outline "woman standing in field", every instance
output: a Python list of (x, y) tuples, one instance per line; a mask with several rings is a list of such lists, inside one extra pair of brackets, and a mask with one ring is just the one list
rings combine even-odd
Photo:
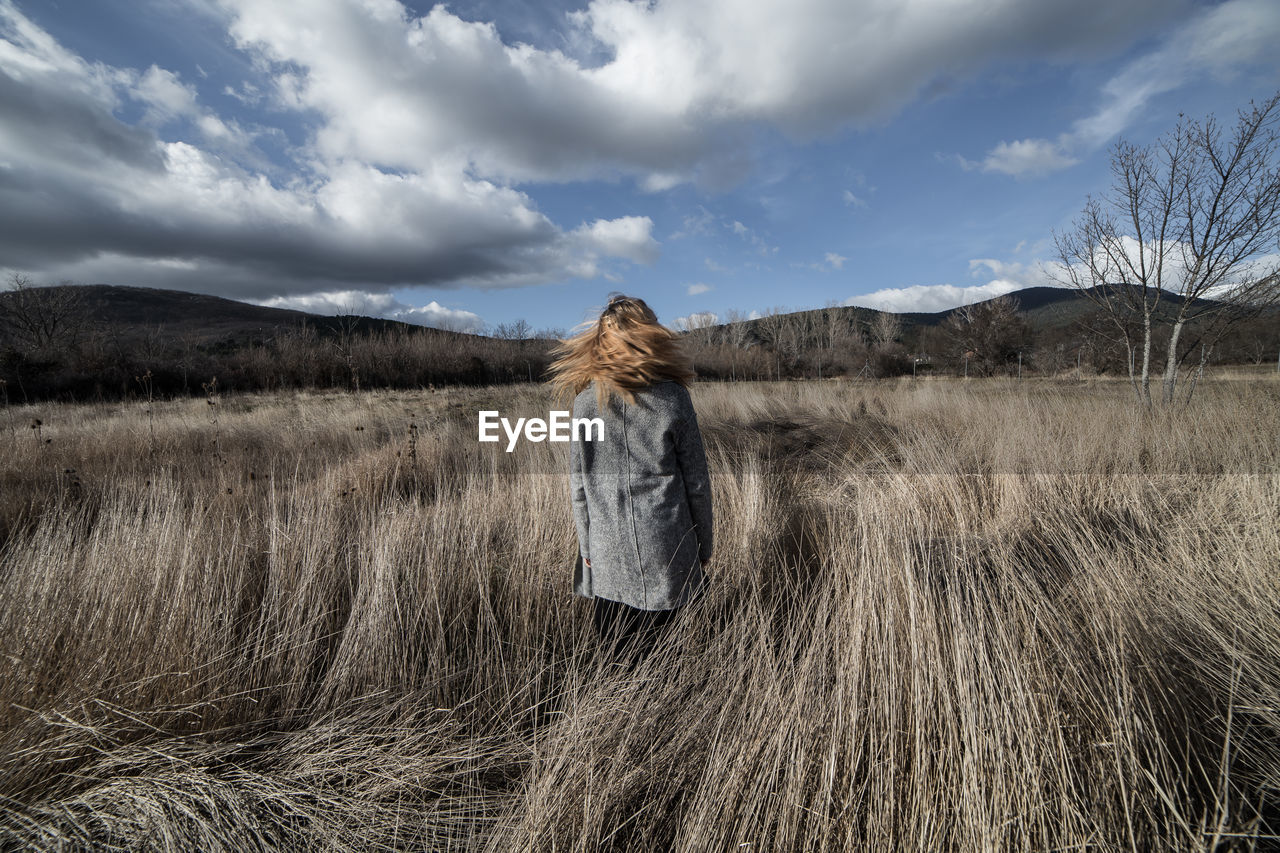
[(595, 323), (557, 348), (552, 384), (562, 397), (574, 395), (573, 418), (599, 418), (604, 422), (603, 439), (570, 443), (570, 481), (572, 505), (579, 545), (573, 592), (594, 600), (594, 624), (602, 639), (634, 654), (650, 650), (658, 632), (704, 585), (703, 568), (712, 555), (712, 501), (703, 443), (688, 389), (694, 375), (674, 333), (662, 326), (643, 299), (614, 295)]

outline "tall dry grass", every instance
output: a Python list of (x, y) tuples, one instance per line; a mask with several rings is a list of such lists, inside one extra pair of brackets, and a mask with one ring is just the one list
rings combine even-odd
[(82, 849), (1009, 850), (1266, 850), (1280, 819), (1280, 383), (1262, 379), (1203, 383), (1190, 407), (1177, 413), (1136, 411), (1123, 384), (944, 382), (696, 385), (695, 396), (712, 470), (718, 527), (711, 585), (635, 672), (616, 669), (596, 649), (587, 605), (569, 592), (573, 549), (564, 445), (523, 443), (514, 454), (476, 440), (476, 409), (543, 415), (551, 400), (540, 388), (252, 396), (128, 405), (8, 407), (0, 425), (0, 848)]

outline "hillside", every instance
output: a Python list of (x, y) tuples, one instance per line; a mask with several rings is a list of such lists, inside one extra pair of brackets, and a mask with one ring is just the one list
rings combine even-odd
[[(173, 336), (190, 336), (202, 344), (263, 340), (282, 331), (311, 325), (321, 336), (342, 331), (363, 335), (394, 330), (421, 331), (427, 327), (383, 318), (321, 315), (297, 310), (261, 306), (213, 295), (153, 288), (96, 284), (54, 286), (49, 291), (74, 290), (83, 301), (87, 316), (97, 325), (124, 332), (151, 333), (158, 329)], [(461, 334), (431, 329), (432, 333), (449, 336)], [(11, 293), (0, 293), (0, 300), (13, 297)]]
[[(545, 379), (553, 341), (541, 339), (514, 340), (442, 330), (381, 318), (324, 315), (259, 306), (215, 296), (169, 290), (108, 285), (64, 286), (0, 292), (0, 389), (8, 400), (115, 398), (142, 395), (197, 395), (216, 376), (219, 392), (295, 388), (409, 388), (451, 384), (490, 384)], [(900, 314), (891, 324), (880, 311), (858, 307), (835, 307), (779, 314), (698, 329), (685, 337), (697, 374), (709, 379), (887, 376), (914, 372), (921, 362), (936, 372), (959, 372), (962, 348), (942, 326), (954, 310)], [(987, 353), (984, 365), (962, 365), (991, 373), (1013, 363), (1051, 374), (1070, 364), (1101, 372), (1119, 372), (1127, 362), (1107, 323), (1089, 319), (1097, 310), (1087, 298), (1071, 290), (1038, 286), (1013, 293), (1021, 308), (1015, 335)], [(1212, 352), (1216, 363), (1256, 363), (1273, 360), (1280, 337), (1280, 312), (1275, 311), (1239, 327)], [(1184, 337), (1184, 348), (1195, 346), (1195, 334)]]
[[(262, 341), (284, 330), (312, 327), (322, 336), (343, 331), (358, 335), (396, 331), (433, 334), (477, 340), (486, 336), (441, 330), (389, 319), (355, 315), (324, 315), (296, 310), (261, 306), (213, 295), (153, 288), (97, 284), (93, 285), (64, 285), (41, 289), (53, 293), (69, 290), (77, 291), (93, 324), (126, 333), (162, 333), (193, 338), (201, 344)], [(1031, 287), (1011, 293), (1034, 332), (1068, 326), (1093, 311), (1093, 304), (1079, 293), (1060, 287)], [(814, 318), (829, 311), (863, 327), (872, 324), (881, 311), (856, 306), (790, 311), (785, 316), (795, 319)], [(899, 314), (903, 327), (903, 339), (914, 340), (917, 329), (940, 326), (956, 309), (933, 312), (910, 312)], [(768, 340), (762, 329), (769, 321), (761, 318), (746, 321), (748, 343)], [(13, 296), (8, 292), (0, 292), (0, 304)]]
[[(1034, 330), (1067, 326), (1093, 312), (1095, 306), (1087, 297), (1074, 290), (1059, 287), (1038, 286), (1023, 289), (1007, 294), (1017, 301), (1018, 307)], [(856, 305), (832, 308), (808, 309), (791, 313), (787, 316), (817, 316), (830, 311), (863, 325), (869, 325), (881, 311)], [(959, 309), (953, 308), (935, 312), (906, 312), (896, 315), (901, 319), (905, 334), (909, 336), (911, 327), (937, 327)], [(767, 322), (764, 318), (747, 321), (747, 325), (755, 328)], [(1176, 304), (1177, 296), (1168, 293), (1169, 304)], [(983, 305), (995, 299), (977, 301), (974, 305)], [(1208, 300), (1196, 300), (1199, 305), (1210, 304)]]
[(548, 341), (504, 340), (384, 319), (349, 315), (331, 316), (255, 305), (215, 296), (170, 290), (98, 284), (52, 286), (0, 292), (0, 386), (4, 400), (85, 399), (201, 394), (209, 387), (219, 392), (321, 387), (357, 389), (513, 382), (537, 378), (546, 368)]

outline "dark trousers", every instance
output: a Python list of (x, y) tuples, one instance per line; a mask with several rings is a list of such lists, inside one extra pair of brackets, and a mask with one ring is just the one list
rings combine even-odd
[(677, 615), (677, 609), (648, 611), (597, 596), (594, 600), (593, 620), (597, 634), (615, 661), (627, 661), (633, 664), (650, 652), (663, 629)]

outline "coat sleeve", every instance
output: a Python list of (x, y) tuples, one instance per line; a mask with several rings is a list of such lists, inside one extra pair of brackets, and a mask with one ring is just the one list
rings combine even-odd
[(589, 543), (589, 527), (590, 523), (579, 442), (570, 441), (570, 487), (573, 515), (578, 537), (580, 554), (584, 560), (590, 560)]
[(702, 563), (710, 561), (713, 545), (713, 522), (711, 489), (703, 442), (692, 403), (686, 393), (683, 417), (676, 433), (676, 454), (683, 478), (690, 512), (699, 542), (699, 558)]

